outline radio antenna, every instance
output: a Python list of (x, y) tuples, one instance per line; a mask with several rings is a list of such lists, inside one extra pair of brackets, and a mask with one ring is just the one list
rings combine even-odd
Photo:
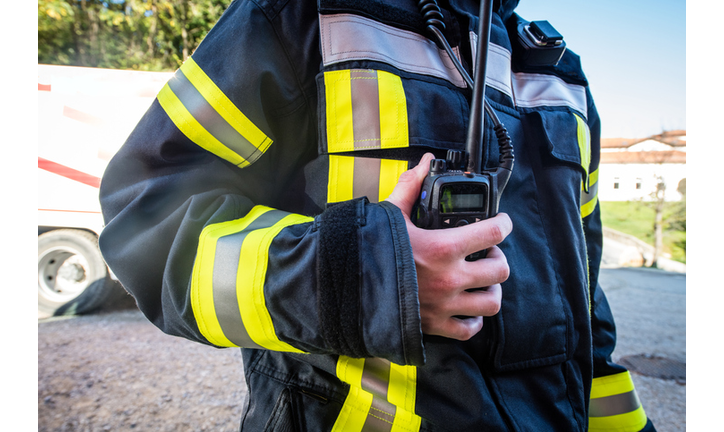
[(492, 0), (483, 0), (480, 2), (479, 25), (476, 60), (476, 64), (474, 72), (474, 78), (473, 95), (470, 112), (470, 120), (469, 124), (466, 144), (466, 148), (468, 155), (467, 172), (481, 174), (481, 161), (484, 133), (484, 114), (486, 71), (492, 14)]
[(506, 129), (485, 97), (485, 88), (486, 70), (492, 18), (492, 0), (483, 0), (480, 5), (479, 26), (479, 37), (476, 53), (475, 80), (472, 79), (460, 62), (442, 32), (446, 28), (443, 19), (443, 15), (435, 0), (419, 0), (418, 6), (425, 22), (427, 30), (435, 36), (439, 44), (447, 53), (449, 58), (473, 92), (468, 131), (465, 150), (468, 154), (467, 172), (481, 175), (481, 161), (484, 132), (484, 116), (483, 107), (490, 117), (499, 146), (499, 166), (492, 171), (498, 173), (497, 186), (501, 192), (507, 183), (514, 165), (514, 152), (510, 138)]

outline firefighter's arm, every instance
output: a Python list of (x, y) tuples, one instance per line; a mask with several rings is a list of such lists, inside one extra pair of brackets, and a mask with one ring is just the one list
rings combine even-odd
[[(285, 12), (260, 10), (253, 2), (234, 2), (205, 40), (168, 83), (107, 169), (101, 185), (101, 201), (106, 224), (99, 245), (108, 263), (147, 317), (165, 332), (219, 347), (239, 346), (280, 351), (383, 357), (400, 364), (422, 364), (423, 354), (414, 264), (402, 212), (389, 203), (371, 204), (362, 199), (336, 204), (319, 215), (303, 215), (303, 166), (317, 154), (313, 79), (306, 67), (318, 69), (319, 60), (293, 56), (304, 47), (282, 42), (281, 33), (313, 35), (319, 31), (315, 20), (289, 19), (283, 29), (271, 22)], [(293, 13), (317, 14), (301, 3), (288, 3), (287, 8), (307, 8)], [(308, 28), (292, 29), (300, 22), (309, 22)]]
[[(388, 200), (401, 209), (404, 215), (416, 265), (422, 329), (425, 334), (436, 335), (462, 340), (468, 340), (482, 329), (484, 316), (494, 316), (500, 309), (502, 297), (501, 284), (508, 278), (509, 268), (502, 252), (496, 245), (503, 241), (512, 230), (512, 222), (506, 214), (502, 213), (493, 218), (463, 227), (441, 230), (426, 230), (416, 227), (409, 217), (432, 158), (432, 154), (426, 154), (416, 167), (403, 174)], [(487, 258), (472, 262), (465, 261), (465, 256), (484, 249), (488, 250)], [(487, 288), (483, 290), (470, 290), (476, 288)]]
[(589, 102), (587, 126), (590, 132), (591, 154), (591, 162), (588, 188), (581, 191), (581, 214), (587, 242), (587, 252), (589, 260), (589, 284), (590, 288), (594, 375), (589, 406), (589, 431), (655, 431), (654, 426), (647, 418), (644, 409), (637, 395), (630, 373), (623, 367), (613, 362), (611, 357), (616, 344), (616, 331), (614, 318), (605, 295), (598, 281), (603, 245), (601, 217), (601, 209), (597, 194), (598, 188), (598, 174), (600, 155), (600, 121), (591, 94), (587, 93)]

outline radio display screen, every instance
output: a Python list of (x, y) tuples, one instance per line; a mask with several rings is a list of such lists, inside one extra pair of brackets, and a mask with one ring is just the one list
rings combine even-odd
[(442, 186), (440, 190), (440, 205), (439, 212), (444, 213), (486, 212), (487, 207), (487, 185), (478, 183), (451, 183)]

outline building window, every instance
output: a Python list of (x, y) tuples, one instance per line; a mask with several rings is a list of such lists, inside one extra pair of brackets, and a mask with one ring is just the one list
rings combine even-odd
[(637, 178), (636, 183), (636, 189), (639, 190), (642, 188), (642, 180), (641, 178)]
[(620, 184), (619, 182), (619, 178), (617, 177), (614, 178), (613, 188), (615, 189), (619, 189)]

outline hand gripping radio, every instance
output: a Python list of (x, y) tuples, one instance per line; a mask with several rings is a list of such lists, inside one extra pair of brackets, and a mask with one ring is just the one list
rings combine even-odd
[[(412, 215), (416, 226), (426, 229), (440, 229), (457, 227), (480, 221), (495, 216), (498, 212), (500, 198), (511, 174), (514, 160), (513, 149), (508, 133), (484, 97), (485, 78), (492, 13), (492, 0), (481, 1), (480, 12), (479, 37), (474, 82), (457, 59), (442, 33), (444, 26), (442, 13), (434, 0), (421, 0), (418, 4), (429, 31), (434, 34), (470, 87), (474, 89), (465, 151), (449, 150), (445, 159), (435, 159), (430, 162), (429, 172), (422, 185), (419, 201)], [(500, 154), (498, 167), (490, 170), (480, 169), (483, 140), (483, 124), (484, 114), (483, 107), (490, 117), (499, 144)], [(486, 251), (480, 251), (465, 257), (469, 262), (485, 257)]]

